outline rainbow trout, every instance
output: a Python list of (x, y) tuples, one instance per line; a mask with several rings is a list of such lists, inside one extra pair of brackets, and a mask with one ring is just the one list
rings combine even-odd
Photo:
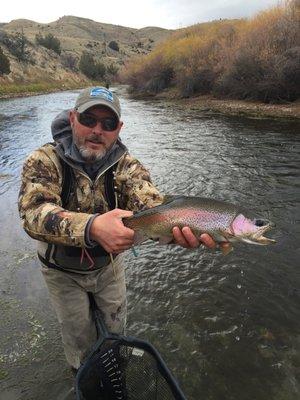
[[(123, 224), (135, 231), (134, 244), (139, 244), (148, 239), (158, 240), (160, 244), (164, 244), (171, 243), (173, 239), (172, 228), (176, 226), (182, 228), (186, 226), (190, 227), (194, 234), (198, 237), (203, 233), (208, 233), (217, 243), (228, 242), (235, 242), (239, 241), (252, 244), (265, 245), (270, 244), (276, 241), (262, 235), (274, 226), (270, 221), (263, 219), (249, 219), (242, 214), (240, 207), (226, 202), (207, 198), (197, 197), (175, 196), (166, 196), (164, 201), (161, 205), (136, 213), (131, 217), (123, 218)], [(225, 252), (229, 252), (232, 248), (228, 247)]]

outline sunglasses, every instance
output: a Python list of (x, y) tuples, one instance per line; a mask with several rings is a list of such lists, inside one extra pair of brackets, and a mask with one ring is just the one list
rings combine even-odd
[(99, 122), (100, 124), (102, 129), (106, 131), (113, 131), (117, 129), (119, 122), (119, 120), (115, 117), (111, 117), (101, 118), (99, 119), (92, 115), (87, 113), (78, 113), (77, 115), (77, 119), (80, 124), (90, 128), (92, 128), (96, 127)]

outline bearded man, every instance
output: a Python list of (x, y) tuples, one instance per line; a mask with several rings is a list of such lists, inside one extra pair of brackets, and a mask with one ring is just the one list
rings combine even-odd
[[(122, 127), (120, 102), (116, 94), (104, 87), (91, 87), (82, 91), (77, 98), (74, 109), (62, 112), (53, 122), (52, 129), (54, 143), (47, 143), (29, 155), (24, 164), (19, 199), (19, 211), (24, 229), (30, 236), (38, 241), (38, 256), (51, 299), (61, 327), (62, 339), (67, 361), (73, 369), (77, 370), (96, 339), (96, 330), (91, 314), (88, 293), (92, 293), (97, 305), (103, 314), (108, 330), (115, 333), (122, 333), (125, 327), (126, 315), (126, 293), (124, 267), (122, 253), (133, 246), (134, 231), (123, 225), (122, 218), (131, 216), (133, 212), (161, 204), (163, 197), (151, 182), (149, 173), (139, 161), (130, 155), (126, 147), (119, 138)], [(188, 227), (181, 229), (174, 227), (174, 242), (187, 248), (198, 247), (201, 241), (208, 247), (214, 247), (214, 241), (206, 234), (197, 239)]]

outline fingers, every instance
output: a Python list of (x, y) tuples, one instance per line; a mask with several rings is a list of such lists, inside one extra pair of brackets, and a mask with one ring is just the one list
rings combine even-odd
[(215, 242), (210, 235), (209, 235), (205, 233), (200, 236), (200, 241), (207, 247), (211, 249), (214, 249), (216, 247), (216, 243)]
[(133, 244), (134, 234), (135, 234), (134, 230), (130, 229), (131, 228), (125, 227), (123, 224), (122, 235), (125, 238), (123, 239), (130, 240)]
[(174, 227), (172, 232), (173, 232), (174, 239), (175, 243), (183, 247), (188, 248), (195, 248), (199, 247), (200, 242), (197, 238), (193, 233), (189, 227), (184, 227), (181, 231), (179, 227)]
[(119, 209), (115, 209), (110, 212), (113, 217), (116, 218), (115, 222), (116, 222), (118, 229), (120, 235), (126, 240), (126, 239), (133, 240), (134, 236), (134, 230), (131, 229), (127, 227), (123, 224), (122, 218), (124, 218), (129, 217), (133, 215), (133, 212), (125, 210)]
[(123, 218), (130, 217), (133, 215), (133, 212), (131, 211), (120, 209), (117, 208), (111, 211), (111, 213), (113, 213), (115, 217), (117, 217), (121, 219)]
[(131, 248), (133, 244), (133, 241), (121, 241), (123, 242), (113, 244), (113, 245), (107, 243), (103, 244), (103, 246), (108, 253), (118, 254), (123, 252)]
[(112, 211), (114, 214), (114, 216), (120, 219), (120, 223), (122, 226), (122, 235), (127, 239), (133, 240), (134, 236), (134, 230), (131, 229), (127, 227), (123, 224), (122, 218), (124, 218), (129, 217), (133, 215), (133, 213), (134, 212), (125, 210), (119, 209), (115, 209)]
[(199, 240), (193, 233), (189, 227), (183, 227), (182, 231), (183, 235), (191, 248), (195, 248), (199, 247), (200, 243)]
[[(214, 249), (216, 247), (216, 243), (210, 235), (205, 233), (201, 235), (199, 239), (193, 234), (192, 230), (188, 227), (184, 227), (181, 229), (178, 227), (174, 227), (172, 233), (173, 231), (174, 241), (175, 243), (185, 248), (198, 248), (201, 243), (206, 247), (210, 249)], [(222, 242), (221, 247), (226, 249), (231, 246), (230, 245), (229, 243), (223, 243)]]
[(133, 245), (134, 235), (134, 231), (123, 224), (122, 217), (127, 217), (132, 215), (133, 212), (119, 209), (115, 209), (113, 210), (98, 216), (93, 220), (91, 225), (89, 234), (91, 239), (94, 240), (104, 247), (106, 251), (114, 253), (125, 250)]
[(188, 243), (182, 233), (179, 227), (174, 227), (172, 230), (172, 231), (174, 238), (174, 242), (182, 247), (188, 248)]

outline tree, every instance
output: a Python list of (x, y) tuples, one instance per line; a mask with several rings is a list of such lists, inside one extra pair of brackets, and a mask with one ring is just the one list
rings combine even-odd
[(105, 76), (106, 70), (106, 68), (104, 64), (99, 62), (97, 63), (95, 63), (95, 78), (93, 79), (101, 79)]
[(54, 51), (55, 52), (60, 55), (61, 53), (61, 44), (58, 38), (57, 38), (53, 35), (50, 33), (42, 37), (42, 35), (41, 34), (37, 34), (35, 38), (37, 44)]
[(95, 80), (103, 78), (105, 74), (106, 70), (105, 65), (99, 62), (95, 62), (93, 55), (87, 52), (83, 52), (79, 62), (79, 68), (81, 72), (89, 78)]
[(10, 62), (8, 58), (3, 52), (2, 48), (0, 46), (0, 75), (9, 74), (11, 72), (10, 67)]
[(114, 64), (113, 63), (111, 64), (108, 66), (107, 65), (106, 71), (108, 75), (110, 75), (115, 76), (118, 72), (118, 67)]
[(94, 73), (95, 64), (93, 56), (89, 53), (87, 52), (83, 52), (80, 59), (79, 64), (79, 68), (82, 73), (88, 77), (91, 77)]
[(16, 57), (18, 61), (21, 61), (28, 62), (32, 61), (30, 55), (29, 51), (26, 48), (27, 44), (29, 43), (23, 32), (19, 32), (14, 35), (8, 36), (7, 36), (3, 43), (6, 45), (10, 53)]
[(112, 41), (108, 44), (108, 48), (109, 47), (114, 50), (117, 51), (119, 51), (119, 46), (117, 42), (116, 41)]
[(71, 54), (65, 53), (61, 55), (61, 62), (63, 66), (71, 70), (72, 71), (78, 71), (77, 64), (78, 59)]

